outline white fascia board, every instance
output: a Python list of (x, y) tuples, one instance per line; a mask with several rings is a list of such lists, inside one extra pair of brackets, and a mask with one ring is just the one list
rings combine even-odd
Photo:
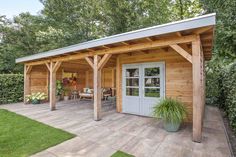
[(100, 46), (110, 44), (121, 42), (148, 37), (153, 36), (161, 35), (175, 32), (198, 28), (202, 27), (211, 26), (215, 25), (216, 21), (215, 16), (217, 15), (214, 13), (210, 14), (209, 14), (197, 17), (179, 21), (169, 23), (151, 27), (146, 28), (133, 31), (125, 33), (115, 35), (86, 42), (73, 45), (40, 53), (33, 55), (20, 58), (16, 59), (16, 63), (30, 61), (54, 56), (68, 53), (81, 50)]

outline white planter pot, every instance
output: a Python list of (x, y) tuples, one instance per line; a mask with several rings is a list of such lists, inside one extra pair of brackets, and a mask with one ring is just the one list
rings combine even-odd
[(64, 96), (64, 100), (67, 101), (69, 100), (69, 96)]

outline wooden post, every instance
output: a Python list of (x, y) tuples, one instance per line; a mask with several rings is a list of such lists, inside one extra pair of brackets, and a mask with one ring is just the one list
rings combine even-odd
[(112, 96), (115, 96), (115, 68), (112, 68), (112, 86), (111, 84), (112, 90)]
[(50, 62), (50, 64), (49, 66), (47, 62), (46, 65), (48, 67), (50, 74), (50, 88), (48, 89), (50, 89), (49, 93), (50, 92), (49, 96), (50, 100), (50, 107), (51, 111), (55, 110), (56, 108), (56, 72), (60, 66), (61, 64), (61, 62), (57, 61), (59, 62), (53, 63), (55, 62)]
[(55, 72), (51, 69), (53, 69), (53, 63), (51, 63), (50, 66), (50, 107), (51, 111), (55, 110), (56, 108), (56, 72)]
[(121, 71), (120, 58), (121, 57), (117, 56), (116, 65), (116, 95), (117, 99), (116, 100), (116, 108), (117, 112), (121, 112), (122, 110), (120, 102), (121, 96), (120, 98), (121, 90), (121, 85), (122, 87), (121, 83), (121, 79), (120, 81), (121, 77)]
[(202, 127), (203, 115), (204, 107), (203, 88), (203, 79), (202, 81), (203, 69), (201, 59), (201, 48), (200, 37), (198, 36), (196, 41), (193, 41), (192, 44), (192, 61), (193, 87), (193, 141), (197, 142), (201, 142), (202, 136)]
[(95, 55), (94, 58), (94, 63), (93, 68), (94, 76), (93, 74), (94, 80), (94, 120), (99, 121), (97, 120), (101, 120), (101, 69), (98, 68), (98, 65), (101, 58), (97, 55)]
[(30, 74), (32, 67), (31, 65), (24, 65), (24, 104), (26, 104), (27, 103), (26, 98), (26, 96), (30, 94)]

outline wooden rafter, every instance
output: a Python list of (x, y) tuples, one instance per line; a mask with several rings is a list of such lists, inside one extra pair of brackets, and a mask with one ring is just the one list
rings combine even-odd
[(120, 42), (125, 45), (130, 45), (126, 42)]
[(192, 56), (186, 51), (181, 47), (180, 46), (176, 44), (173, 44), (169, 46), (172, 48), (177, 52), (191, 63), (192, 63)]
[(208, 26), (210, 27), (203, 27), (198, 29), (192, 32), (194, 32), (194, 34), (201, 34), (213, 28), (211, 27), (213, 26)]

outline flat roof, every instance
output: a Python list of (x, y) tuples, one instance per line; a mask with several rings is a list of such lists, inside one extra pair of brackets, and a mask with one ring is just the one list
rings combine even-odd
[(197, 17), (169, 23), (155, 26), (137, 30), (119, 34), (106, 37), (81, 43), (65, 47), (52, 50), (28, 56), (23, 57), (16, 59), (16, 63), (26, 62), (45, 58), (54, 56), (61, 55), (72, 52), (82, 50), (96, 47), (111, 44), (132, 40), (154, 36), (177, 32), (187, 30), (194, 29), (202, 27), (211, 26), (215, 25), (216, 21), (216, 13), (211, 13), (213, 14), (209, 14)]

